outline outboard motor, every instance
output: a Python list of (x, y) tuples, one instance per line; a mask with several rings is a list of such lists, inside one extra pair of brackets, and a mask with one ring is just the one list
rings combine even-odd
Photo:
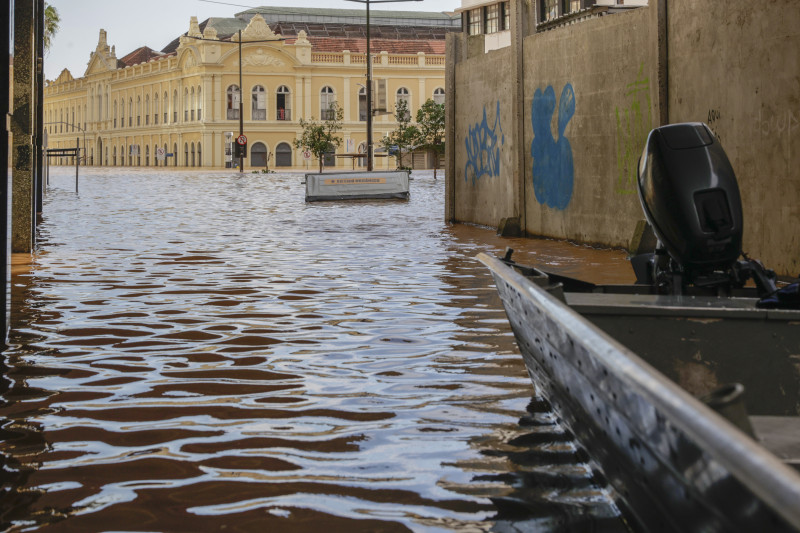
[(765, 270), (758, 262), (747, 259), (738, 261), (742, 254), (743, 218), (739, 188), (731, 165), (721, 145), (704, 123), (682, 123), (656, 128), (650, 132), (638, 166), (638, 193), (645, 216), (658, 240), (655, 252), (633, 258), (638, 282), (656, 285), (660, 293), (682, 294), (689, 285), (712, 288), (725, 294), (732, 287), (741, 287), (752, 276), (761, 293), (766, 294), (775, 291), (774, 273)]

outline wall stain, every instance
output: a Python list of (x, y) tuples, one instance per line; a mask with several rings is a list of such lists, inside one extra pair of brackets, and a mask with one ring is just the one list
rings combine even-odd
[(637, 189), (636, 185), (638, 161), (652, 124), (649, 78), (644, 77), (644, 64), (642, 62), (636, 81), (627, 85), (625, 95), (627, 99), (628, 107), (622, 110), (616, 107), (617, 135), (617, 163), (618, 171), (615, 191), (619, 194), (629, 194), (636, 193)]
[(481, 122), (469, 127), (469, 133), (465, 140), (467, 160), (464, 173), (466, 182), (471, 176), (474, 185), (481, 176), (497, 177), (500, 172), (500, 145), (504, 145), (504, 136), (500, 120), (500, 103), (498, 99), (496, 107), (496, 112), (493, 126), (489, 128), (488, 124), (486, 108), (483, 108), (483, 117)]
[(532, 100), (531, 111), (531, 120), (534, 137), (531, 145), (533, 186), (536, 198), (539, 203), (560, 210), (565, 209), (571, 201), (574, 179), (574, 171), (573, 154), (569, 140), (565, 136), (566, 128), (575, 111), (575, 93), (570, 83), (563, 87), (558, 106), (558, 140), (554, 138), (551, 127), (552, 118), (556, 107), (555, 91), (551, 85), (544, 90), (537, 89)]

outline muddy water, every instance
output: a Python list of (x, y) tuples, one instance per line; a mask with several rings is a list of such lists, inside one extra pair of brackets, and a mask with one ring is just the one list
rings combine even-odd
[(497, 238), (490, 229), (442, 223), (444, 181), (416, 172), (410, 201), (305, 204), (300, 175), (81, 169), (80, 193), (75, 194), (73, 169), (53, 169), (40, 229), (39, 248), (31, 263), (14, 269), (11, 343), (3, 357), (0, 459), (3, 463), (2, 527), (12, 530), (89, 531), (491, 531), (588, 529), (624, 530), (611, 494), (552, 415), (545, 402), (534, 394), (487, 270), (472, 258), (480, 251), (502, 252), (507, 245), (516, 248), (517, 258), (597, 281), (629, 281), (624, 254), (548, 241)]

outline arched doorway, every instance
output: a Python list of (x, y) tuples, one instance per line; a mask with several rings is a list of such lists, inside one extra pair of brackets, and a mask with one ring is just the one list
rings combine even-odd
[(292, 167), (292, 151), (291, 146), (287, 143), (283, 142), (276, 145), (275, 158), (275, 167)]
[(258, 168), (262, 167), (266, 167), (267, 157), (267, 148), (262, 142), (257, 142), (252, 145), (250, 156), (251, 167)]
[[(358, 145), (357, 150), (358, 154), (366, 154), (367, 148), (366, 142), (363, 142)], [(362, 157), (358, 158), (358, 166), (361, 167), (366, 167), (367, 165), (367, 158), (365, 157)]]
[(102, 158), (103, 150), (103, 146), (102, 141), (99, 137), (97, 140), (97, 148), (96, 152), (98, 155), (98, 157), (96, 165), (101, 166), (103, 163)]

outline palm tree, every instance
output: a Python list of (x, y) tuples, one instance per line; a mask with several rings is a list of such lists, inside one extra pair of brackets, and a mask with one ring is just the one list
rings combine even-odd
[(45, 51), (48, 51), (51, 45), (52, 39), (58, 31), (59, 27), (60, 19), (58, 12), (54, 6), (45, 3), (45, 9), (44, 13), (45, 17), (44, 28), (44, 47)]

